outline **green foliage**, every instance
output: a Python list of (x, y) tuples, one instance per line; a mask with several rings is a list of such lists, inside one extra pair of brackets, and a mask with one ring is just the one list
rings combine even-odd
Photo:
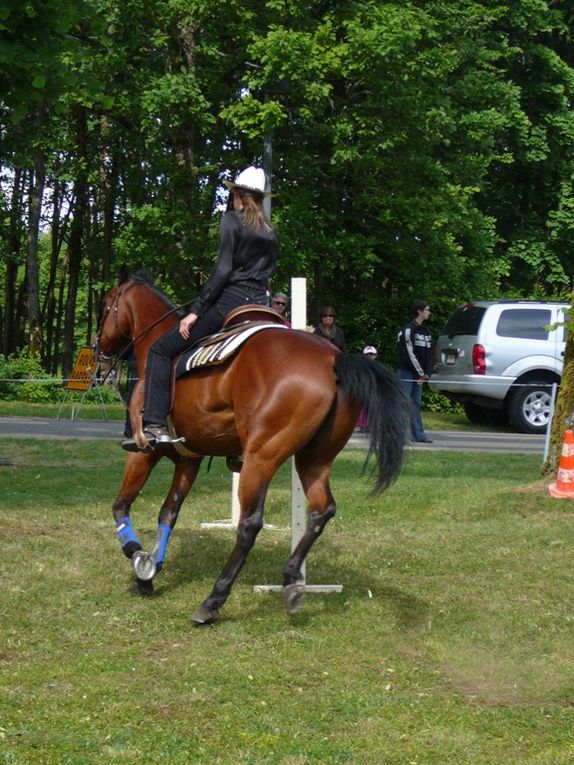
[(43, 402), (54, 402), (62, 397), (61, 384), (52, 377), (46, 374), (42, 368), (38, 358), (29, 356), (26, 350), (22, 350), (17, 354), (8, 358), (0, 354), (0, 398), (10, 401), (19, 400), (38, 403)]
[[(574, 225), (574, 81), (571, 10), (566, 3), (432, 0), (425, 2), (255, 0), (229, 0), (224, 9), (207, 0), (175, 0), (18, 3), (10, 0), (0, 12), (1, 155), (8, 191), (15, 169), (28, 170), (39, 149), (44, 153), (50, 188), (60, 179), (73, 211), (72, 188), (85, 177), (89, 214), (84, 230), (75, 341), (86, 342), (88, 301), (93, 311), (119, 264), (149, 267), (179, 302), (193, 297), (209, 272), (217, 249), (217, 214), (225, 198), (221, 182), (247, 164), (262, 162), (263, 136), (273, 139), (273, 218), (281, 237), (281, 257), (275, 281), (287, 289), (292, 276), (308, 277), (309, 314), (314, 319), (321, 302), (335, 302), (352, 350), (376, 341), (387, 363), (394, 363), (394, 338), (414, 296), (431, 300), (437, 325), (454, 305), (471, 298), (548, 296), (566, 290), (574, 277), (571, 248)], [(26, 243), (25, 214), (12, 211), (8, 194), (0, 200), (2, 255), (23, 262)], [(44, 266), (54, 257), (65, 297), (67, 231), (59, 230), (62, 251), (43, 254)], [(78, 112), (87, 114), (87, 136), (77, 133)], [(40, 282), (45, 294), (50, 268), (44, 267)], [(15, 294), (25, 275), (22, 267), (11, 290)]]
[[(29, 356), (27, 351), (23, 350), (8, 358), (0, 354), (0, 398), (6, 401), (20, 401), (37, 404), (42, 403), (58, 403), (62, 401), (64, 394), (62, 379), (49, 375), (45, 373), (38, 358)], [(106, 403), (114, 404), (118, 402), (117, 392), (109, 385), (99, 386), (98, 391), (94, 388), (84, 397), (87, 402), (101, 399)], [(70, 403), (83, 394), (76, 391), (70, 391), (69, 396)]]
[(458, 403), (452, 401), (447, 397), (438, 391), (431, 390), (425, 386), (423, 390), (422, 398), (421, 409), (425, 411), (437, 413), (460, 414), (464, 413), (463, 407)]

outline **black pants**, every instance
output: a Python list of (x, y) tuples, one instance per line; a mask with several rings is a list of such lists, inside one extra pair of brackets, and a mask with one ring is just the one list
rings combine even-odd
[(190, 337), (186, 340), (179, 334), (179, 324), (167, 332), (155, 342), (148, 353), (145, 378), (144, 403), (144, 422), (165, 425), (167, 416), (171, 409), (171, 363), (174, 358), (195, 345), (199, 340), (220, 330), (225, 317), (229, 311), (238, 306), (253, 303), (266, 306), (268, 302), (268, 293), (262, 289), (246, 288), (239, 285), (234, 285), (225, 290), (217, 304), (209, 309), (197, 321), (190, 331)]

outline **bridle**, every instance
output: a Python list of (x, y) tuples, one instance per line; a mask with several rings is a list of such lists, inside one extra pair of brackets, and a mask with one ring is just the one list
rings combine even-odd
[(118, 364), (122, 362), (130, 348), (134, 348), (137, 342), (165, 319), (183, 308), (186, 304), (175, 306), (145, 328), (136, 337), (132, 338), (121, 329), (119, 322), (119, 301), (121, 296), (130, 289), (135, 286), (143, 286), (148, 288), (146, 284), (138, 282), (134, 283), (127, 283), (117, 289), (113, 302), (109, 306), (105, 306), (99, 326), (99, 330), (96, 335), (93, 346), (93, 351), (100, 359), (107, 360), (113, 356), (107, 356), (99, 351), (99, 340), (105, 323), (110, 313), (112, 313), (115, 327), (119, 334), (125, 339), (129, 341), (125, 347), (119, 352), (102, 380), (102, 385), (114, 370)]
[[(134, 340), (132, 340), (130, 336), (125, 334), (120, 328), (118, 315), (119, 313), (119, 301), (120, 297), (126, 289), (127, 285), (123, 287), (118, 287), (112, 304), (105, 307), (100, 325), (102, 330), (108, 315), (112, 312), (114, 321), (115, 327), (122, 337), (130, 341), (130, 344), (133, 344)], [(100, 332), (97, 335), (97, 340), (99, 340)], [(126, 349), (130, 347), (129, 344)]]

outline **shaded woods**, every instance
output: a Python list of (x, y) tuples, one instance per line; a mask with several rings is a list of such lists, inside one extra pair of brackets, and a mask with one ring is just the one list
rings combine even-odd
[(119, 0), (31, 2), (6, 11), (0, 38), (0, 222), (1, 226), (0, 319), (1, 352), (6, 356), (25, 348), (38, 355), (46, 372), (68, 374), (78, 347), (92, 340), (100, 298), (121, 265), (150, 268), (177, 303), (191, 298), (209, 270), (215, 254), (219, 210), (225, 201), (221, 181), (249, 163), (261, 163), (264, 136), (273, 140), (273, 218), (282, 238), (281, 264), (272, 287), (287, 290), (291, 275), (308, 277), (310, 322), (323, 302), (335, 303), (352, 351), (371, 341), (381, 348), (383, 360), (394, 362), (394, 338), (412, 298), (423, 296), (433, 304), (434, 334), (454, 304), (473, 297), (547, 297), (568, 295), (574, 270), (570, 240), (574, 223), (573, 156), (574, 151), (572, 13), (565, 2), (453, 3), (440, 0), (425, 2), (229, 2), (221, 15), (211, 3)]

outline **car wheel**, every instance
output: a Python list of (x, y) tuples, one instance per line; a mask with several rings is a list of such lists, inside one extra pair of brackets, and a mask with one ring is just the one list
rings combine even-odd
[(516, 389), (510, 400), (509, 411), (510, 418), (513, 424), (520, 432), (540, 434), (545, 433), (549, 422), (551, 401), (551, 386), (541, 381), (532, 381)]

